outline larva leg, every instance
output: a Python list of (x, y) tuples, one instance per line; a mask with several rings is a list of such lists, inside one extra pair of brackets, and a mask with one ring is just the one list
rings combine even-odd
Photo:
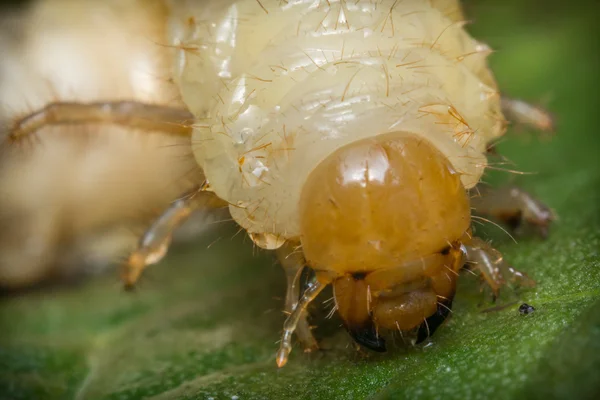
[(531, 287), (536, 283), (524, 273), (515, 269), (505, 261), (501, 253), (489, 244), (480, 238), (474, 237), (465, 247), (467, 259), (470, 268), (479, 270), (483, 278), (491, 289), (496, 298), (501, 287), (509, 282), (513, 285)]
[(194, 210), (200, 207), (197, 200), (205, 186), (197, 186), (172, 203), (153, 223), (140, 239), (137, 247), (128, 258), (122, 267), (122, 272), (121, 277), (126, 289), (132, 289), (146, 266), (157, 263), (165, 256), (171, 241), (173, 232), (184, 222), (185, 222)]
[(16, 121), (8, 136), (9, 143), (17, 143), (29, 137), (45, 126), (52, 125), (87, 123), (111, 123), (139, 129), (156, 130), (175, 135), (188, 136), (192, 133), (190, 124), (194, 117), (185, 109), (148, 104), (134, 101), (119, 101), (117, 102), (96, 102), (92, 103), (60, 102), (53, 103)]
[(535, 229), (544, 239), (548, 233), (549, 226), (556, 218), (553, 212), (545, 205), (540, 201), (521, 189), (515, 186), (507, 186), (498, 188), (478, 187), (472, 193), (471, 204), (476, 214), (481, 215), (486, 215), (499, 220), (508, 225), (513, 230), (519, 230), (528, 227)]
[[(287, 286), (285, 306), (285, 312), (289, 314), (294, 310), (298, 302), (300, 294), (300, 288), (301, 284), (300, 279), (305, 266), (305, 261), (301, 252), (293, 250), (292, 246), (286, 244), (277, 250), (277, 256), (286, 274)], [(312, 333), (307, 318), (309, 314), (305, 311), (301, 315), (296, 328), (296, 335), (307, 352), (314, 350), (318, 348), (318, 344)]]
[(517, 124), (529, 126), (541, 132), (548, 134), (554, 133), (555, 127), (555, 123), (553, 115), (549, 112), (538, 106), (533, 105), (523, 101), (506, 97), (501, 97), (501, 105), (503, 112), (510, 121)]
[(281, 368), (286, 364), (292, 348), (291, 338), (301, 318), (307, 307), (327, 285), (314, 277), (308, 284), (306, 290), (284, 323), (284, 329), (279, 349), (276, 355), (276, 364)]

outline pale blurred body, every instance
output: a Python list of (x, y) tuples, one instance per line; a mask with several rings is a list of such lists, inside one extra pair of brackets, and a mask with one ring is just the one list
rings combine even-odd
[[(160, 133), (150, 134), (108, 124), (80, 124), (69, 126), (48, 126), (36, 133), (42, 143), (32, 142), (0, 153), (0, 287), (25, 287), (56, 274), (62, 274), (73, 268), (80, 268), (84, 261), (91, 265), (104, 265), (115, 260), (134, 245), (147, 224), (147, 219), (157, 214), (192, 183), (203, 177), (191, 155), (188, 138), (171, 137)], [(180, 107), (178, 91), (170, 81), (168, 49), (163, 46), (165, 9), (160, 1), (143, 0), (111, 1), (81, 0), (40, 0), (16, 13), (4, 13), (0, 22), (0, 140), (4, 137), (14, 120), (55, 101), (75, 101), (79, 102), (133, 100)]]

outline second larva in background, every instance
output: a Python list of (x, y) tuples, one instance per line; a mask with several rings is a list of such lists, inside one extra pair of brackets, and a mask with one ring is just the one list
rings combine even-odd
[[(149, 220), (186, 188), (189, 182), (201, 180), (201, 173), (190, 156), (189, 139), (169, 137), (160, 133), (152, 135), (113, 125), (79, 124), (70, 126), (46, 126), (36, 133), (38, 140), (2, 148), (0, 166), (0, 287), (16, 288), (30, 286), (53, 276), (72, 272), (83, 265), (104, 265), (115, 260), (134, 245)], [(160, 1), (37, 0), (17, 9), (3, 9), (0, 16), (0, 139), (4, 140), (15, 120), (54, 101), (86, 102), (108, 100), (137, 100), (156, 104), (180, 106), (179, 95), (169, 79), (167, 49), (158, 45), (164, 36), (164, 9)]]

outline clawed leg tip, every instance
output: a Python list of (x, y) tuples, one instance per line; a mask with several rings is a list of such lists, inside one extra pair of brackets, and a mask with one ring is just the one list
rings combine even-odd
[(284, 367), (287, 363), (288, 359), (288, 355), (280, 352), (278, 352), (276, 359), (276, 363), (278, 368), (280, 368)]

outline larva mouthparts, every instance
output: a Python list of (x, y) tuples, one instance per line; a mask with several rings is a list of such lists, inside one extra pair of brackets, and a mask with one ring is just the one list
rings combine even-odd
[[(509, 280), (527, 286), (534, 282), (508, 264), (497, 250), (473, 235), (470, 190), (476, 185), (487, 166), (489, 143), (503, 135), (506, 126), (497, 85), (485, 62), (490, 48), (474, 40), (464, 29), (464, 17), (457, 0), (354, 1), (336, 0), (229, 0), (225, 1), (165, 0), (169, 10), (165, 42), (158, 47), (171, 51), (171, 75), (186, 107), (197, 123), (183, 125), (184, 134), (191, 130), (191, 150), (205, 176), (192, 192), (173, 203), (150, 228), (124, 266), (123, 275), (126, 285), (134, 285), (144, 267), (163, 258), (174, 229), (190, 215), (197, 199), (210, 192), (215, 204), (227, 204), (232, 217), (260, 248), (276, 249), (287, 274), (286, 320), (276, 362), (280, 368), (288, 362), (294, 332), (308, 350), (317, 347), (306, 318), (308, 306), (328, 284), (333, 286), (336, 309), (354, 341), (375, 351), (386, 351), (385, 331), (400, 330), (420, 341), (432, 335), (450, 313), (459, 270), (471, 261), (495, 294)], [(535, 223), (546, 229), (552, 214), (523, 192), (513, 191), (507, 201), (480, 203), (482, 211), (502, 215), (506, 222)], [(162, 118), (148, 118), (149, 107), (135, 103), (125, 119), (116, 111), (99, 122), (119, 123)], [(300, 276), (307, 267), (313, 276), (300, 294)], [(98, 115), (98, 108), (87, 108), (88, 115)], [(162, 129), (174, 136), (179, 129)]]

